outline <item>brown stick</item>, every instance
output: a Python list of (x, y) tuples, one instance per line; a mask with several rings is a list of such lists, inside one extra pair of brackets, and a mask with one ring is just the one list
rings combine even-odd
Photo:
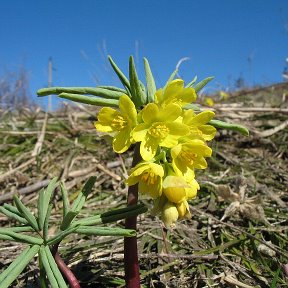
[[(137, 237), (125, 237), (124, 240), (124, 256), (125, 274), (126, 288), (139, 288), (140, 286), (139, 264), (138, 257), (137, 241)], [(129, 187), (128, 192), (127, 206), (136, 205), (138, 200), (138, 184)], [(137, 143), (135, 147), (132, 165), (133, 168), (141, 160), (139, 143)], [(126, 218), (125, 225), (125, 229), (136, 229), (137, 217), (133, 216), (134, 217)]]

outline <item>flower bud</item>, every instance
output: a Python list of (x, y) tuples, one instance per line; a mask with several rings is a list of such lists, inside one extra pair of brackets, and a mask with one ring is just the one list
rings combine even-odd
[(161, 218), (167, 228), (172, 228), (174, 227), (176, 222), (178, 218), (178, 211), (174, 203), (168, 202), (168, 204), (167, 202), (163, 208)]

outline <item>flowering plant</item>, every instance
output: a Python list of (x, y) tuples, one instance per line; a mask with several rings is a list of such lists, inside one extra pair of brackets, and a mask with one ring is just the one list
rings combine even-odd
[[(244, 126), (226, 123), (212, 118), (216, 115), (210, 110), (203, 110), (193, 103), (197, 97), (197, 93), (214, 77), (209, 77), (196, 84), (197, 76), (185, 86), (183, 79), (174, 79), (177, 74), (177, 70), (173, 72), (166, 84), (163, 88), (157, 90), (148, 60), (144, 58), (144, 64), (146, 80), (146, 86), (139, 80), (132, 55), (129, 60), (129, 80), (110, 57), (108, 58), (112, 67), (122, 83), (125, 89), (112, 86), (84, 87), (53, 87), (41, 89), (37, 92), (39, 96), (56, 94), (60, 97), (74, 101), (104, 107), (99, 111), (95, 127), (97, 131), (107, 134), (112, 138), (112, 145), (115, 153), (124, 153), (135, 143), (135, 149), (133, 165), (126, 183), (129, 187), (128, 192), (128, 206), (138, 203), (138, 192), (150, 196), (153, 200), (152, 214), (159, 215), (167, 227), (173, 227), (178, 220), (191, 217), (188, 201), (195, 198), (200, 187), (195, 177), (195, 170), (207, 168), (206, 158), (212, 156), (212, 150), (207, 143), (213, 139), (216, 133), (216, 128), (224, 128), (234, 130), (248, 136), (248, 131)], [(136, 237), (125, 238), (124, 245), (124, 252), (126, 283), (126, 287), (140, 287)], [(126, 218), (126, 228), (136, 229), (136, 216)]]

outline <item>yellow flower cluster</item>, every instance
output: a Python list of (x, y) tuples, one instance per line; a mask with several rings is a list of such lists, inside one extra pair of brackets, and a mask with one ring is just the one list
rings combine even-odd
[(206, 142), (214, 138), (216, 130), (213, 126), (206, 124), (215, 116), (213, 111), (205, 111), (197, 114), (191, 109), (185, 109), (186, 105), (196, 100), (196, 94), (194, 88), (185, 88), (183, 80), (177, 79), (170, 82), (164, 89), (160, 89), (155, 93), (154, 102), (148, 104), (138, 113), (131, 99), (126, 95), (121, 96), (119, 100), (119, 111), (112, 108), (105, 107), (100, 110), (95, 126), (98, 131), (108, 133), (113, 136), (113, 148), (116, 153), (124, 153), (133, 143), (140, 142), (140, 153), (143, 160), (132, 169), (126, 183), (130, 186), (138, 184), (139, 192), (148, 195), (154, 199), (154, 207), (151, 211), (155, 214), (160, 214), (162, 220), (167, 227), (173, 227), (177, 220), (190, 217), (189, 206), (187, 201), (195, 197), (200, 187), (195, 178), (194, 169), (204, 169), (208, 166), (205, 157), (211, 157), (212, 151)]

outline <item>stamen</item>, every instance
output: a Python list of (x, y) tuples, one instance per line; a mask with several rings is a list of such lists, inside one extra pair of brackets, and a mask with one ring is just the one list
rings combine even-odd
[(169, 129), (165, 124), (161, 123), (154, 123), (148, 131), (148, 132), (152, 137), (157, 138), (163, 139), (164, 138), (169, 134)]

